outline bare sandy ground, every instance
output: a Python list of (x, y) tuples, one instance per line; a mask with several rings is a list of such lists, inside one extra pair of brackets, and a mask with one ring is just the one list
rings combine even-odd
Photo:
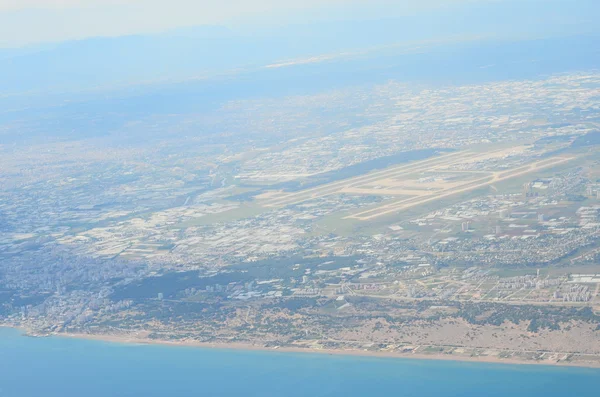
[(331, 355), (341, 355), (386, 358), (434, 360), (488, 363), (521, 365), (538, 365), (595, 368), (600, 368), (600, 363), (580, 363), (543, 361), (539, 362), (531, 360), (506, 359), (490, 356), (471, 357), (448, 354), (427, 354), (374, 351), (355, 349), (324, 349), (297, 347), (268, 347), (258, 344), (231, 342), (233, 343), (205, 343), (191, 340), (185, 341), (171, 341), (150, 339), (145, 337), (110, 335), (80, 334), (69, 333), (58, 333), (51, 336), (92, 340), (116, 343), (160, 345), (216, 349), (257, 351), (272, 352), (305, 353)]
[[(193, 340), (180, 340), (176, 341), (152, 339), (148, 337), (149, 332), (141, 331), (135, 334), (122, 335), (112, 334), (66, 333), (53, 333), (41, 336), (71, 338), (93, 340), (114, 343), (158, 345), (218, 349), (260, 351), (271, 352), (306, 353), (332, 355), (342, 355), (387, 358), (455, 361), (506, 364), (559, 366), (593, 368), (600, 368), (600, 361), (576, 361), (572, 362), (551, 360), (543, 360), (539, 361), (517, 358), (501, 358), (494, 354), (482, 356), (473, 356), (444, 353), (422, 353), (391, 351), (376, 351), (357, 348), (347, 348), (331, 349), (299, 346), (295, 347), (282, 347), (276, 346), (268, 347), (261, 343), (250, 343), (228, 342), (210, 343)], [(0, 327), (19, 329), (24, 335), (33, 336), (39, 336), (34, 332), (24, 328), (15, 327), (9, 324), (0, 324)], [(498, 348), (499, 349), (489, 348), (488, 350), (497, 353), (506, 349)], [(463, 349), (457, 349), (464, 351), (472, 348), (467, 346)], [(515, 347), (515, 352), (522, 350)]]

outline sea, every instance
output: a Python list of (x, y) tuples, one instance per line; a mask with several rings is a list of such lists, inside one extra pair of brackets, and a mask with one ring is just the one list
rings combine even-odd
[(34, 338), (24, 336), (17, 330), (0, 328), (0, 397), (103, 397), (107, 396), (148, 397), (268, 397), (272, 396), (283, 397), (406, 397), (410, 396), (427, 397), (459, 396), (466, 397), (593, 397), (600, 397), (600, 369), (532, 365), (515, 365), (408, 359), (403, 359), (262, 351), (250, 351), (172, 346), (128, 344), (58, 337)]

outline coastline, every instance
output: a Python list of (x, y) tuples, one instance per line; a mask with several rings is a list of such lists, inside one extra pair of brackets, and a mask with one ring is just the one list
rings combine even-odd
[(600, 361), (596, 363), (582, 362), (520, 360), (512, 358), (502, 358), (491, 356), (464, 356), (449, 354), (441, 354), (405, 353), (389, 351), (375, 351), (363, 349), (343, 349), (310, 348), (285, 346), (269, 347), (257, 344), (236, 342), (227, 343), (201, 342), (188, 340), (178, 341), (161, 340), (135, 336), (100, 334), (74, 333), (64, 333), (56, 332), (40, 335), (22, 327), (0, 324), (0, 328), (7, 328), (19, 330), (23, 336), (32, 337), (52, 337), (78, 339), (123, 344), (133, 344), (212, 349), (243, 351), (254, 351), (274, 353), (290, 353), (347, 356), (396, 359), (451, 361), (457, 362), (514, 365), (527, 365), (600, 369)]
[(140, 337), (113, 335), (70, 333), (53, 333), (47, 336), (92, 340), (112, 343), (156, 345), (182, 347), (193, 347), (197, 348), (231, 350), (291, 353), (332, 355), (379, 358), (429, 360), (512, 365), (531, 365), (561, 367), (572, 367), (600, 369), (600, 362), (596, 364), (583, 362), (549, 361), (522, 360), (511, 358), (502, 358), (490, 356), (479, 356), (475, 357), (446, 354), (405, 353), (388, 351), (375, 351), (356, 349), (336, 349), (293, 347), (269, 347), (257, 344), (233, 342), (229, 343), (221, 343), (190, 341), (178, 341), (158, 340)]

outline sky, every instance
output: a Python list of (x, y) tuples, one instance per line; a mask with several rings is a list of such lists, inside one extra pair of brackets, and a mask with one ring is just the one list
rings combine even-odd
[(116, 36), (159, 32), (182, 27), (198, 25), (218, 25), (233, 26), (247, 24), (284, 24), (288, 22), (315, 19), (335, 19), (352, 18), (357, 16), (377, 18), (381, 17), (407, 15), (429, 10), (448, 9), (450, 13), (452, 7), (471, 3), (498, 2), (503, 0), (297, 0), (0, 0), (0, 47), (14, 47), (47, 42), (54, 42), (100, 36)]

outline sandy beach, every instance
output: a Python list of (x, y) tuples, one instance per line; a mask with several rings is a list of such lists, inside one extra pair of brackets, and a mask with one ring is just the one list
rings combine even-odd
[(213, 343), (188, 340), (175, 341), (152, 339), (146, 337), (126, 335), (93, 334), (83, 333), (54, 333), (39, 335), (27, 329), (4, 324), (0, 324), (0, 328), (7, 328), (16, 329), (22, 332), (24, 336), (33, 337), (51, 337), (81, 339), (92, 340), (112, 343), (156, 345), (183, 347), (190, 347), (212, 349), (258, 351), (276, 353), (292, 353), (334, 355), (405, 359), (456, 361), (463, 362), (520, 365), (536, 365), (593, 368), (600, 368), (600, 363), (582, 362), (520, 360), (512, 358), (502, 358), (490, 356), (480, 356), (474, 357), (449, 354), (422, 354), (410, 352), (406, 353), (386, 351), (375, 351), (363, 349), (335, 349), (280, 346), (269, 347), (258, 344), (233, 342), (229, 343)]
[(231, 342), (233, 343), (210, 343), (194, 341), (175, 341), (159, 340), (142, 337), (138, 337), (114, 335), (85, 334), (71, 333), (52, 333), (49, 337), (61, 337), (94, 340), (115, 343), (160, 345), (171, 346), (204, 348), (215, 349), (238, 350), (293, 353), (358, 356), (367, 357), (409, 359), (455, 361), (465, 362), (522, 365), (539, 365), (592, 368), (600, 368), (600, 363), (553, 361), (548, 360), (544, 361), (524, 360), (486, 356), (473, 357), (447, 354), (431, 354), (405, 353), (385, 351), (376, 351), (356, 349), (324, 349), (296, 347), (268, 347), (258, 344)]

